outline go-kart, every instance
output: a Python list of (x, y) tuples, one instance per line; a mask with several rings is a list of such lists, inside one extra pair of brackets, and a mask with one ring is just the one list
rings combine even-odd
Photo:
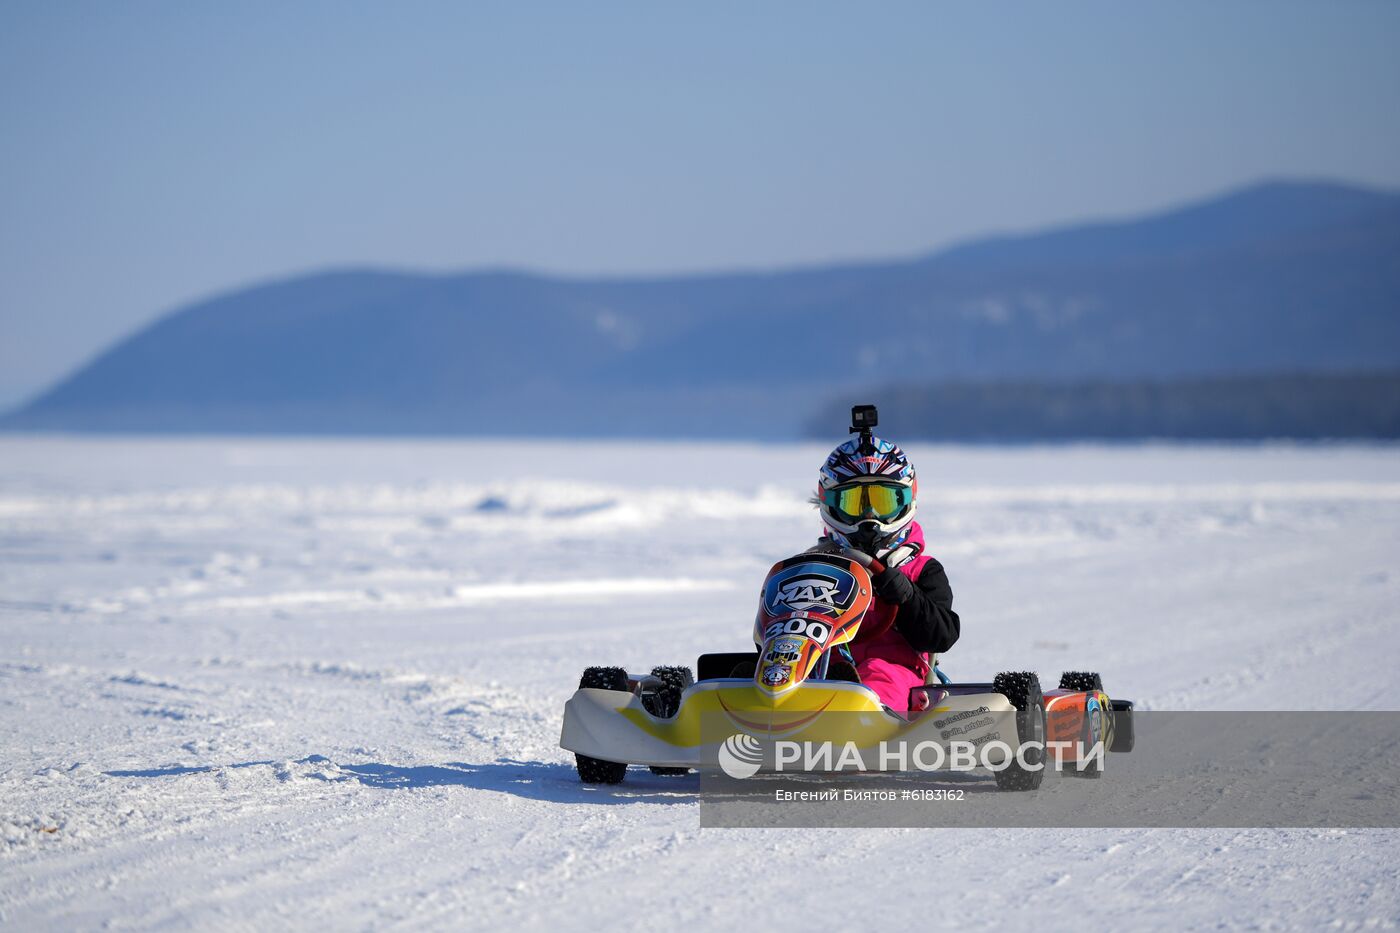
[[(1104, 762), (1103, 749), (1121, 753), (1133, 747), (1132, 702), (1109, 700), (1098, 673), (1066, 672), (1055, 690), (1043, 691), (1035, 672), (1001, 672), (989, 683), (954, 683), (934, 664), (927, 684), (912, 689), (907, 713), (885, 707), (875, 692), (860, 683), (848, 646), (880, 633), (861, 630), (873, 597), (872, 574), (884, 570), (880, 563), (857, 551), (833, 549), (806, 552), (775, 564), (766, 578), (753, 631), (754, 651), (700, 655), (694, 677), (688, 667), (664, 666), (639, 675), (617, 667), (589, 667), (565, 707), (560, 746), (575, 753), (578, 774), (585, 783), (614, 784), (623, 781), (628, 765), (645, 765), (658, 774), (678, 774), (722, 763), (721, 750), (736, 737), (807, 743), (854, 743), (858, 750), (932, 742), (950, 750), (954, 741), (981, 748), (1001, 790), (1031, 790), (1041, 785), (1048, 749), (1065, 774), (1098, 778)], [(900, 770), (904, 760), (861, 755), (861, 770)]]

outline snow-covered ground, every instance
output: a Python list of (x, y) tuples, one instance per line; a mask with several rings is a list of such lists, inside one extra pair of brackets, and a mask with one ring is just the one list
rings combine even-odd
[[(807, 497), (824, 448), (664, 444), (58, 439), (0, 438), (0, 925), (10, 928), (276, 926), (602, 929), (621, 928), (914, 929), (1372, 928), (1400, 925), (1400, 830), (699, 830), (696, 779), (633, 774), (620, 790), (581, 788), (557, 740), (562, 705), (588, 663), (691, 663), (700, 651), (744, 649), (760, 580), (771, 562), (809, 544), (817, 528)], [(975, 448), (916, 446), (923, 523), (954, 584), (965, 636), (943, 663), (959, 679), (987, 678), (998, 669), (1100, 669), (1110, 691), (1153, 709), (1400, 709), (1400, 448), (1124, 447)]]

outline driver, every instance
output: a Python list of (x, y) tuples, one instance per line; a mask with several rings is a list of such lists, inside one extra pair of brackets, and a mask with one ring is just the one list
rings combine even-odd
[(858, 551), (882, 563), (886, 569), (873, 575), (874, 600), (850, 649), (861, 683), (875, 691), (887, 708), (908, 713), (911, 688), (925, 684), (931, 670), (930, 654), (948, 650), (960, 636), (960, 619), (952, 607), (953, 595), (943, 565), (924, 552), (926, 538), (915, 520), (917, 487), (914, 468), (898, 446), (874, 436), (867, 428), (858, 437), (835, 448), (820, 471), (817, 503), (826, 529), (819, 548), (837, 545)]

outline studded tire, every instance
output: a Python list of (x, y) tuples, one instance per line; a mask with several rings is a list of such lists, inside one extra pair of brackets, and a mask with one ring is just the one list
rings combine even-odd
[(1046, 731), (1044, 699), (1038, 676), (1032, 672), (1004, 672), (995, 676), (992, 690), (1005, 696), (1017, 710), (1015, 718), (1019, 742), (1040, 742), (1040, 750), (1026, 752), (1022, 757), (1031, 768), (1022, 767), (1021, 762), (1013, 758), (1009, 765), (994, 773), (998, 789), (1004, 791), (1028, 791), (1037, 789), (1043, 780), (1045, 763), (1044, 746)]
[[(626, 762), (615, 762), (598, 759), (580, 754), (576, 754), (576, 768), (581, 781), (588, 784), (618, 784), (624, 780), (627, 767)], [(579, 688), (605, 689), (625, 691), (629, 689), (627, 676), (624, 669), (617, 667), (590, 667), (585, 670), (580, 680)]]
[(1101, 675), (1095, 672), (1071, 671), (1065, 671), (1061, 676), (1059, 683), (1059, 688), (1078, 692), (1097, 691), (1103, 692)]
[[(644, 695), (642, 699), (643, 705), (651, 714), (662, 718), (670, 718), (675, 716), (679, 710), (682, 692), (696, 682), (690, 668), (683, 666), (659, 666), (652, 669), (651, 675), (664, 683), (665, 688)], [(685, 767), (650, 766), (652, 773), (664, 776), (677, 776), (689, 773), (690, 769)]]
[[(1098, 672), (1068, 671), (1061, 674), (1059, 688), (1079, 692), (1103, 692), (1102, 677)], [(1085, 748), (1091, 747), (1097, 740), (1096, 732), (1104, 733), (1106, 738), (1112, 738), (1105, 726), (1112, 724), (1112, 709), (1104, 709), (1099, 712), (1099, 728), (1095, 730), (1093, 717), (1086, 715), (1083, 730), (1079, 740)], [(1103, 764), (1101, 757), (1093, 760), (1088, 766), (1081, 770), (1077, 767), (1067, 767), (1062, 769), (1062, 774), (1075, 777), (1090, 779), (1097, 779), (1102, 776)]]

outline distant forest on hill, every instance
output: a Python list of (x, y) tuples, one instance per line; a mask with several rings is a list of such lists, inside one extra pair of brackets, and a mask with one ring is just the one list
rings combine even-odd
[[(1209, 440), (1254, 440), (1285, 437), (1303, 439), (1400, 439), (1400, 371), (1368, 374), (1304, 374), (1198, 379), (1167, 382), (1129, 382), (954, 384), (926, 386), (895, 386), (867, 394), (880, 405), (882, 423), (897, 426), (901, 438), (989, 441), (1155, 438)], [(867, 400), (853, 397), (831, 405), (809, 423), (809, 436), (824, 437), (846, 416), (849, 404)]]

